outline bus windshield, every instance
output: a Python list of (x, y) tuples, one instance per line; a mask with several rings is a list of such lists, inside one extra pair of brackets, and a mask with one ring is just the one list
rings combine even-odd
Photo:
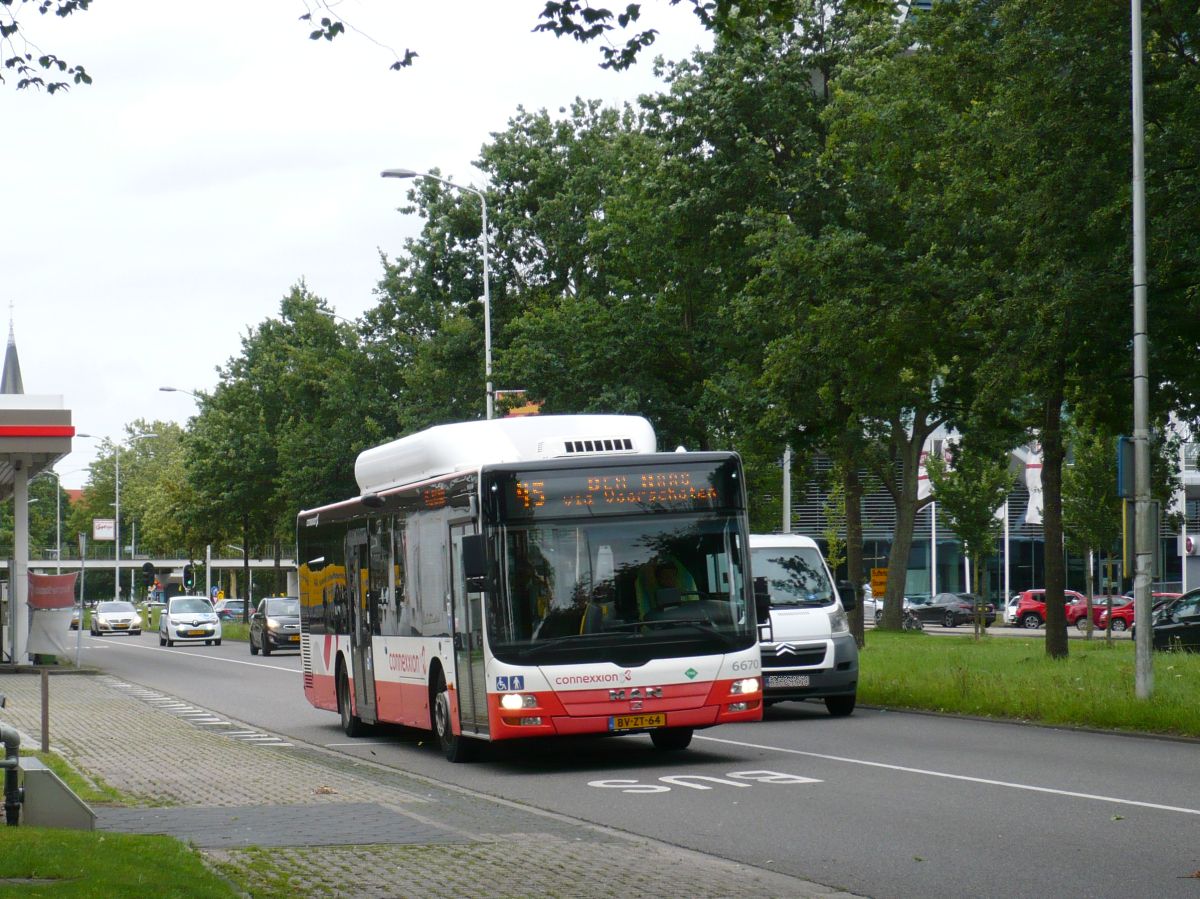
[(715, 512), (703, 514), (642, 516), (636, 518), (533, 522), (503, 528), (502, 586), (491, 598), (488, 614), (489, 643), (497, 658), (515, 663), (550, 664), (608, 660), (630, 665), (643, 658), (725, 652), (751, 645), (756, 636), (743, 588), (744, 553), (736, 515)]

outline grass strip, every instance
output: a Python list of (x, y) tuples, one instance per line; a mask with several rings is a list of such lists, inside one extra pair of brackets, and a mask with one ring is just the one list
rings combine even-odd
[(24, 827), (0, 829), (0, 897), (68, 899), (106, 899), (153, 896), (157, 899), (227, 897), (239, 895), (232, 886), (206, 866), (197, 852), (173, 837)]
[(869, 631), (866, 646), (860, 655), (859, 699), (863, 704), (954, 713), (1041, 723), (1200, 738), (1200, 706), (1195, 699), (1200, 680), (1200, 653), (1158, 652), (1153, 653), (1154, 686), (1152, 702), (1136, 698), (1133, 641), (1071, 641), (1066, 659), (1051, 659), (1046, 655), (1044, 633), (1023, 638), (985, 636), (980, 639), (916, 633), (892, 633)]

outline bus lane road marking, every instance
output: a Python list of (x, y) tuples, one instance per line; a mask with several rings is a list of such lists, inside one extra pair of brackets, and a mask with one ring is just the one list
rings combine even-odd
[(695, 739), (733, 746), (826, 760), (944, 779), (1080, 799), (1200, 816), (1200, 809), (1175, 806), (1116, 797), (1065, 790), (931, 770), (779, 747), (713, 737), (696, 735)]
[(711, 784), (742, 788), (750, 787), (754, 783), (779, 784), (807, 784), (823, 782), (816, 779), (766, 770), (727, 772), (724, 778), (704, 775), (669, 775), (657, 778), (660, 783), (670, 785), (666, 786), (627, 779), (612, 779), (588, 781), (590, 787), (619, 789), (624, 793), (645, 794), (671, 792), (672, 786), (705, 791), (715, 789)]

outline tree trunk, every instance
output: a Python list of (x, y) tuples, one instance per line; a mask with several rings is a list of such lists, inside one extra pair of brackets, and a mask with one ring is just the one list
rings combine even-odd
[[(918, 499), (918, 473), (921, 451), (929, 431), (923, 416), (917, 414), (914, 418), (913, 432), (908, 435), (900, 424), (896, 424), (892, 442), (900, 449), (901, 462), (900, 483), (894, 493), (896, 520), (888, 564), (888, 580), (881, 628), (893, 630), (902, 630), (904, 596), (909, 556), (913, 540), (916, 514), (927, 503)], [(917, 422), (926, 427), (918, 427)]]
[(850, 627), (859, 648), (865, 647), (865, 613), (863, 608), (861, 587), (866, 581), (863, 565), (863, 552), (861, 499), (863, 488), (858, 471), (852, 461), (845, 461), (842, 467), (843, 473), (843, 488), (845, 500), (846, 546), (847, 575), (855, 590), (859, 592), (859, 601), (857, 609), (850, 615)]
[(1042, 482), (1043, 486), (1043, 523), (1045, 554), (1046, 654), (1052, 658), (1065, 658), (1069, 655), (1064, 604), (1065, 576), (1062, 518), (1062, 470), (1064, 455), (1062, 421), (1063, 384), (1060, 377), (1048, 392), (1043, 409), (1042, 446), (1043, 454)]
[(1093, 549), (1087, 548), (1084, 555), (1087, 561), (1085, 580), (1085, 591), (1087, 620), (1085, 625), (1086, 639), (1090, 641), (1093, 636), (1094, 583), (1092, 570), (1093, 562)]
[(250, 540), (249, 517), (245, 512), (242, 519), (243, 574), (245, 583), (245, 590), (243, 608), (243, 623), (248, 624), (252, 601), (249, 556)]

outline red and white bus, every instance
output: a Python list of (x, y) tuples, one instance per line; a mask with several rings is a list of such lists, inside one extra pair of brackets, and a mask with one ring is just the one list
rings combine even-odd
[(298, 514), (297, 532), (304, 691), (313, 706), (339, 712), (346, 735), (357, 736), (367, 724), (382, 722), (433, 729), (450, 761), (465, 761), (486, 741), (561, 735), (647, 733), (660, 749), (683, 749), (696, 728), (762, 718), (760, 658), (749, 562), (744, 478), (735, 452), (656, 452), (653, 428), (637, 416), (581, 415), (517, 417), (439, 426), (360, 453), (355, 470), (360, 496)]

